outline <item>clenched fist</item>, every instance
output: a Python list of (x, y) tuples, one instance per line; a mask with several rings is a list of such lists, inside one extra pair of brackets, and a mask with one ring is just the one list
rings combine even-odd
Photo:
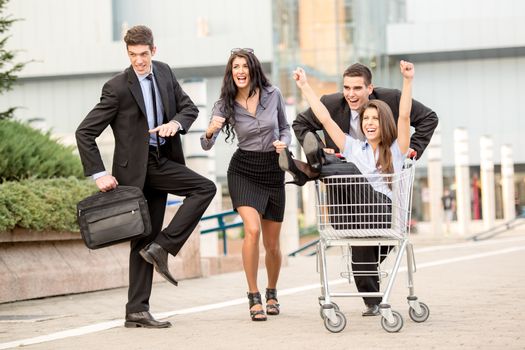
[(225, 121), (224, 117), (217, 116), (213, 116), (208, 127), (206, 131), (206, 138), (210, 139), (216, 131), (221, 130), (223, 126)]
[(273, 142), (273, 146), (275, 147), (277, 153), (281, 153), (287, 147), (286, 143), (283, 142), (279, 140), (277, 140)]

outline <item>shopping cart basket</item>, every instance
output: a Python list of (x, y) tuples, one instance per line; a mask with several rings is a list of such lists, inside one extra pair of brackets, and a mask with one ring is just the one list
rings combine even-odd
[[(317, 247), (318, 266), (321, 281), (320, 314), (327, 329), (332, 332), (340, 332), (346, 327), (346, 318), (332, 298), (337, 297), (382, 297), (379, 307), (382, 327), (388, 332), (398, 332), (403, 326), (403, 319), (400, 313), (392, 310), (388, 302), (403, 255), (407, 255), (409, 317), (416, 322), (425, 322), (429, 316), (429, 309), (426, 304), (419, 302), (414, 293), (413, 274), (416, 270), (413, 248), (409, 241), (412, 193), (416, 161), (407, 159), (401, 172), (393, 174), (351, 175), (335, 175), (323, 177), (316, 181), (317, 208), (317, 220), (320, 237)], [(381, 292), (331, 293), (327, 275), (327, 267), (326, 250), (332, 246), (340, 246), (344, 262), (342, 274), (351, 284), (355, 277), (374, 276), (380, 281), (388, 277), (388, 282)], [(352, 256), (352, 247), (371, 246), (377, 247), (377, 260), (372, 262), (353, 261)], [(389, 252), (396, 257), (390, 270), (383, 267), (381, 261)], [(374, 268), (365, 268), (365, 264)]]

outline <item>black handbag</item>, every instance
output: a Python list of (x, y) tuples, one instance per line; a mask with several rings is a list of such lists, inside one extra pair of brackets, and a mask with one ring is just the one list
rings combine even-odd
[(80, 201), (77, 205), (77, 218), (83, 240), (87, 247), (91, 249), (96, 249), (104, 247), (137, 238), (149, 235), (151, 232), (151, 222), (147, 203), (142, 192), (139, 188), (130, 186), (118, 186), (114, 189), (107, 192), (99, 192)]

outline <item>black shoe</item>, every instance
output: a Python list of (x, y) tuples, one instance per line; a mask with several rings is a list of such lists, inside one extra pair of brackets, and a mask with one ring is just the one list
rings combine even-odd
[(331, 154), (323, 152), (323, 164), (324, 166), (328, 165), (339, 164), (350, 164), (339, 158), (334, 154)]
[[(277, 294), (277, 290), (275, 289), (266, 288), (266, 294), (265, 292), (266, 302), (266, 311), (267, 315), (279, 315), (280, 313), (280, 304), (278, 303)], [(267, 303), (271, 300), (275, 301), (275, 303)]]
[(164, 277), (168, 281), (176, 286), (179, 284), (173, 277), (169, 271), (168, 266), (168, 252), (158, 244), (153, 242), (147, 246), (141, 250), (140, 250), (139, 254), (149, 263), (154, 265), (156, 271)]
[(261, 296), (259, 292), (256, 292), (252, 293), (248, 292), (247, 295), (249, 300), (250, 316), (253, 322), (254, 321), (266, 321), (267, 319), (266, 315), (263, 309), (257, 310), (252, 310), (252, 308), (256, 305), (261, 305), (261, 309), (262, 307), (262, 301)]
[(172, 326), (171, 322), (165, 321), (161, 322), (154, 319), (152, 315), (148, 311), (133, 313), (126, 315), (125, 328), (135, 328), (139, 327), (150, 328), (168, 328)]
[(323, 163), (324, 153), (323, 149), (320, 147), (318, 138), (314, 133), (309, 132), (305, 135), (302, 146), (304, 150), (307, 160), (311, 167), (316, 171), (320, 171), (322, 167)]
[(298, 169), (294, 161), (288, 148), (285, 148), (279, 155), (278, 162), (281, 169), (291, 174), (294, 180), (295, 181), (285, 183), (289, 184), (295, 184), (299, 186), (303, 186), (309, 179), (307, 175)]
[(380, 315), (379, 306), (375, 304), (366, 304), (367, 308), (362, 314), (362, 316), (376, 316)]

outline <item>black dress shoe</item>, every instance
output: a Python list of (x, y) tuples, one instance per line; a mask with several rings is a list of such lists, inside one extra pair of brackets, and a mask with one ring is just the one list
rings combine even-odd
[(321, 170), (323, 164), (324, 152), (319, 143), (320, 142), (316, 135), (311, 132), (309, 132), (305, 135), (302, 146), (304, 150), (307, 160), (310, 165), (314, 170), (319, 171)]
[(362, 316), (376, 316), (380, 315), (379, 306), (375, 304), (366, 304), (367, 308), (362, 314)]
[(125, 328), (135, 328), (139, 327), (150, 328), (168, 328), (172, 326), (170, 322), (166, 321), (161, 322), (154, 319), (152, 315), (148, 311), (133, 313), (126, 315)]
[(294, 180), (294, 181), (290, 182), (286, 183), (293, 184), (300, 186), (303, 186), (306, 182), (310, 180), (307, 175), (298, 169), (294, 161), (288, 148), (285, 148), (279, 155), (278, 162), (281, 169), (291, 174)]
[(149, 263), (154, 265), (156, 271), (164, 277), (168, 281), (176, 286), (179, 284), (173, 277), (169, 271), (168, 266), (168, 252), (158, 244), (153, 242), (147, 246), (141, 250), (140, 250), (139, 254)]

